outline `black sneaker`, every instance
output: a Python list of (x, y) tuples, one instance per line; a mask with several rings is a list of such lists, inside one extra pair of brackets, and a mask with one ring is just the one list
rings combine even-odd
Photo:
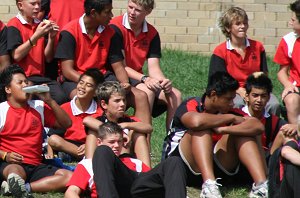
[(9, 188), (9, 190), (14, 198), (33, 198), (33, 196), (26, 190), (25, 183), (24, 179), (23, 179), (18, 175), (14, 173), (12, 173), (8, 175), (7, 181)]

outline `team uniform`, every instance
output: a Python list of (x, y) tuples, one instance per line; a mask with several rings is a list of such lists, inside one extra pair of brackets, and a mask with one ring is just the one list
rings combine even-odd
[(115, 155), (111, 148), (104, 146), (99, 146), (96, 150), (93, 159), (94, 183), (95, 181), (97, 193), (99, 197), (118, 197), (127, 198), (131, 197), (152, 198), (162, 197), (171, 198), (179, 198), (186, 197), (186, 177), (184, 164), (181, 159), (177, 157), (173, 157), (161, 163), (151, 170), (147, 172), (139, 173), (130, 169), (122, 162), (120, 158)]
[[(0, 150), (7, 152), (16, 152), (23, 156), (23, 162), (21, 165), (25, 170), (27, 177), (27, 181), (35, 181), (47, 176), (53, 175), (58, 168), (42, 164), (42, 132), (44, 126), (53, 127), (56, 120), (54, 114), (51, 109), (40, 100), (30, 100), (25, 108), (14, 108), (7, 101), (0, 103)], [(0, 167), (1, 175), (5, 167), (10, 164), (1, 160)]]
[(68, 22), (69, 22), (80, 17), (84, 12), (84, 0), (69, 0), (65, 1), (57, 0), (51, 0), (50, 2), (50, 6), (49, 19), (56, 22), (59, 26), (61, 30)]
[[(87, 33), (84, 23), (83, 19), (85, 14), (78, 19), (74, 20), (67, 24), (61, 32), (60, 37), (55, 56), (57, 58), (60, 60), (74, 60), (74, 70), (81, 74), (85, 72), (88, 68), (96, 68), (100, 70), (107, 80), (109, 75), (111, 76), (108, 65), (112, 64), (119, 61), (123, 60), (120, 41), (111, 27), (107, 26), (99, 26), (93, 38), (94, 39), (90, 39)], [(62, 77), (61, 71), (60, 70), (61, 79), (64, 88), (69, 94), (76, 87), (76, 83)]]
[[(268, 71), (266, 56), (265, 50), (263, 46), (260, 42), (246, 38), (245, 58), (244, 58), (236, 51), (232, 45), (230, 40), (225, 41), (216, 47), (211, 58), (209, 72), (209, 77), (215, 73), (219, 71), (227, 72), (235, 79), (239, 82), (240, 87), (244, 87), (247, 77), (253, 73), (260, 71), (265, 73), (269, 72)], [(280, 111), (279, 102), (275, 96), (271, 92), (271, 97), (266, 107), (267, 111), (271, 111), (272, 114), (280, 115)], [(234, 100), (235, 107), (240, 108), (245, 105), (243, 98), (237, 94)]]
[(83, 123), (83, 119), (87, 116), (97, 117), (101, 115), (102, 115), (103, 111), (99, 106), (96, 101), (92, 100), (91, 104), (87, 111), (83, 112), (77, 107), (75, 102), (77, 97), (76, 95), (71, 101), (62, 105), (61, 108), (68, 114), (72, 121), (72, 126), (65, 131), (64, 136), (65, 140), (70, 140), (78, 143), (79, 144), (84, 144), (86, 139), (86, 134), (85, 129)]
[[(46, 45), (44, 36), (37, 41), (36, 46), (32, 47), (28, 53), (24, 58), (19, 61), (12, 60), (17, 64), (23, 68), (27, 77), (31, 81), (35, 84), (39, 84), (46, 83), (50, 88), (50, 92), (51, 96), (58, 104), (62, 104), (67, 101), (65, 94), (61, 87), (59, 83), (55, 81), (45, 77), (45, 57), (44, 53)], [(14, 50), (25, 42), (29, 40), (36, 30), (40, 22), (39, 20), (35, 19), (33, 24), (31, 25), (26, 21), (20, 13), (18, 15), (10, 20), (7, 25), (7, 34), (9, 35), (7, 38), (7, 48), (10, 52)]]
[(299, 55), (300, 51), (300, 42), (299, 35), (293, 32), (290, 32), (290, 33), (284, 36), (281, 40), (277, 48), (274, 58), (274, 62), (282, 66), (288, 66), (289, 68), (289, 78), (290, 82), (295, 84), (298, 87), (300, 87), (300, 59)]
[(8, 55), (7, 46), (7, 28), (3, 22), (1, 20), (0, 22), (0, 56), (7, 55)]
[[(91, 197), (93, 198), (97, 198), (98, 196), (97, 197), (96, 187), (93, 178), (94, 174), (93, 173), (92, 163), (92, 159), (82, 159), (78, 164), (70, 180), (67, 185), (67, 187), (73, 185), (78, 187), (83, 191), (87, 190), (88, 188), (91, 192)], [(131, 170), (139, 173), (142, 172), (146, 172), (150, 170), (151, 169), (147, 166), (141, 161), (137, 159), (129, 157), (126, 155), (120, 156), (120, 160)]]
[(134, 33), (131, 29), (128, 20), (128, 15), (126, 12), (124, 15), (113, 18), (110, 22), (111, 26), (115, 29), (116, 33), (122, 38), (122, 43), (123, 43), (122, 47), (125, 53), (125, 57), (126, 65), (139, 72), (139, 73), (143, 73), (142, 68), (145, 62), (149, 58), (161, 58), (161, 54), (160, 39), (159, 35), (156, 29), (151, 25), (144, 20), (142, 31), (136, 38)]

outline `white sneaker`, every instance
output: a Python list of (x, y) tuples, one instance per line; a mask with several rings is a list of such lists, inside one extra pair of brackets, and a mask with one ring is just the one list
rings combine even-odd
[(268, 198), (268, 181), (265, 181), (265, 182), (257, 186), (253, 183), (251, 191), (249, 195), (249, 198)]
[(221, 194), (218, 186), (222, 186), (221, 184), (217, 183), (217, 180), (221, 178), (216, 178), (218, 179), (214, 180), (209, 179), (205, 181), (202, 185), (202, 190), (200, 194), (200, 198), (222, 198), (222, 196)]
[(10, 193), (9, 188), (7, 181), (4, 180), (1, 185), (1, 195), (6, 196), (7, 196), (11, 195), (11, 191)]

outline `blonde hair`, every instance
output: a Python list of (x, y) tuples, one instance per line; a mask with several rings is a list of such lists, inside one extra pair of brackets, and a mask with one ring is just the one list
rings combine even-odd
[(150, 11), (154, 8), (154, 0), (131, 0), (132, 2), (137, 4), (143, 7), (145, 10)]

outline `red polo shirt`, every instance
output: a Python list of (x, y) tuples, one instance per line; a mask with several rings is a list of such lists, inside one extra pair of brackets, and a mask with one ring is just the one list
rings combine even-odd
[(151, 25), (145, 21), (144, 22), (142, 32), (136, 37), (130, 27), (128, 20), (127, 13), (123, 15), (116, 17), (110, 21), (111, 26), (116, 30), (117, 34), (119, 34), (122, 39), (123, 44), (122, 46), (123, 50), (124, 48), (126, 65), (139, 72), (139, 73), (143, 73), (142, 68), (147, 58), (161, 58), (161, 51), (160, 40), (159, 35), (156, 29)]
[[(7, 25), (8, 28), (7, 33), (9, 35), (7, 38), (7, 47), (8, 51), (12, 51), (25, 42), (27, 42), (34, 33), (40, 21), (34, 20), (33, 25), (27, 23), (22, 16), (23, 15), (18, 14), (18, 15), (10, 20)], [(13, 62), (19, 65), (24, 69), (26, 76), (30, 76), (35, 75), (44, 76), (45, 68), (45, 57), (44, 53), (45, 47), (45, 41), (44, 36), (37, 41), (36, 46), (32, 47), (29, 52), (22, 60), (18, 61), (13, 60)]]
[(244, 59), (234, 48), (233, 48), (229, 40), (218, 45), (215, 49), (211, 58), (209, 76), (213, 74), (218, 71), (223, 71), (227, 72), (235, 79), (239, 82), (240, 87), (244, 87), (246, 79), (250, 75), (254, 72), (260, 71), (264, 72), (268, 72), (266, 57), (265, 50), (261, 42), (249, 39), (246, 39), (247, 45)]
[(289, 66), (290, 72), (289, 80), (293, 83), (294, 82), (296, 82), (296, 86), (300, 87), (300, 42), (299, 35), (293, 32), (291, 32), (283, 37), (280, 42), (277, 48), (277, 50), (273, 61), (278, 64), (282, 66)]
[(98, 68), (104, 75), (106, 72), (108, 67), (107, 66), (108, 63), (112, 63), (123, 60), (122, 52), (120, 46), (120, 41), (118, 41), (116, 36), (114, 30), (108, 26), (99, 26), (93, 38), (91, 40), (87, 34), (83, 20), (84, 15), (80, 18), (72, 21), (66, 25), (60, 34), (60, 36), (55, 57), (62, 60), (74, 60), (74, 69), (81, 74), (85, 72), (88, 68)]

